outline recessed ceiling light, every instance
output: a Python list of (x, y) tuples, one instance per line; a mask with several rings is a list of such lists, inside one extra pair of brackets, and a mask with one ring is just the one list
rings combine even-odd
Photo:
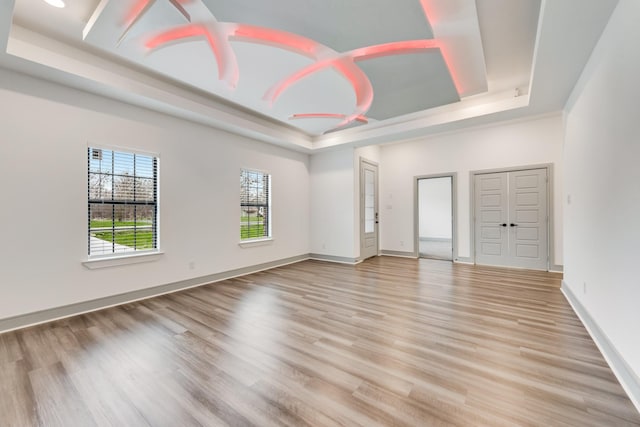
[(64, 8), (65, 6), (65, 2), (62, 0), (44, 0), (45, 2), (54, 7), (60, 8)]

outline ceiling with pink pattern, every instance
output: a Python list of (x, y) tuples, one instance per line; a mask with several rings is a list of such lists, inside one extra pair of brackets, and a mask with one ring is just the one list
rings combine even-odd
[[(300, 1), (293, 0), (252, 1), (248, 0), (115, 0), (98, 2), (82, 30), (81, 42), (155, 72), (312, 134), (320, 134), (389, 119), (460, 101), (461, 97), (486, 92), (487, 85), (479, 24), (474, 0), (453, 0), (459, 5), (454, 9), (441, 8), (435, 0)], [(444, 21), (450, 27), (458, 21), (466, 22), (454, 34), (438, 37), (439, 24)]]
[[(64, 8), (53, 8), (42, 0), (8, 0), (0, 6), (0, 41), (6, 40), (6, 51), (0, 53), (0, 65), (61, 83), (273, 143), (308, 150), (361, 141), (368, 143), (389, 141), (443, 129), (498, 114), (512, 116), (532, 108), (536, 93), (542, 93), (539, 111), (556, 107), (570, 88), (616, 1), (584, 2), (568, 0), (558, 3), (540, 0), (69, 0)], [(588, 25), (574, 25), (572, 38), (559, 37), (575, 19)]]

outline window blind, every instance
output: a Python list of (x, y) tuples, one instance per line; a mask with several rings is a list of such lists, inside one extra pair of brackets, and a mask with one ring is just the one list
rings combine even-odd
[(158, 159), (154, 156), (88, 147), (88, 256), (95, 256), (157, 249), (158, 173)]

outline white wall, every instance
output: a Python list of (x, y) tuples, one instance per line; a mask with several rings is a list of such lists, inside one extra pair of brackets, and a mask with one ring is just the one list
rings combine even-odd
[(565, 164), (565, 282), (636, 375), (638, 384), (640, 376), (640, 284), (638, 265), (640, 257), (640, 226), (638, 222), (640, 206), (640, 87), (637, 80), (640, 75), (640, 27), (638, 23), (640, 4), (637, 0), (621, 0), (601, 38), (570, 100), (566, 119)]
[(345, 261), (355, 261), (360, 255), (360, 182), (359, 163), (361, 158), (376, 163), (380, 163), (380, 149), (376, 145), (367, 147), (339, 149), (312, 154), (310, 162), (311, 225), (311, 253), (333, 257), (337, 257)]
[(356, 194), (354, 186), (354, 149), (344, 149), (315, 154), (311, 156), (310, 165), (310, 186), (311, 200), (310, 204), (311, 224), (310, 241), (311, 253), (352, 259), (358, 256), (354, 250), (355, 224), (353, 220), (355, 213), (355, 202)]
[(554, 165), (554, 186), (555, 258), (551, 264), (562, 264), (562, 157), (563, 123), (561, 114), (522, 121), (507, 122), (390, 145), (381, 146), (381, 167), (383, 178), (381, 182), (381, 247), (385, 250), (414, 252), (414, 197), (413, 182), (415, 176), (457, 172), (457, 201), (458, 253), (454, 258), (471, 257), (470, 238), (470, 171), (550, 163)]
[[(74, 90), (33, 79), (0, 69), (0, 130), (0, 180), (2, 240), (0, 247), (0, 319), (45, 309), (208, 275), (309, 253), (309, 160), (307, 156)], [(160, 153), (160, 245), (164, 254), (159, 261), (90, 271), (80, 263), (87, 258), (87, 171), (86, 148), (88, 143), (119, 146)], [(242, 166), (272, 173), (273, 243), (268, 245), (248, 248), (239, 247), (239, 171)]]
[(418, 181), (419, 227), (419, 237), (429, 239), (452, 239), (452, 179), (448, 177), (441, 178), (436, 178), (422, 179)]

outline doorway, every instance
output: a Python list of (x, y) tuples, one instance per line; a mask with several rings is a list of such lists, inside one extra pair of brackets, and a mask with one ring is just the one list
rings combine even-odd
[(481, 173), (475, 173), (473, 186), (474, 198), (474, 251), (476, 264), (543, 270), (548, 270), (549, 256), (549, 237), (548, 168), (538, 168)]
[(416, 197), (415, 246), (418, 257), (425, 258), (453, 261), (455, 252), (455, 174), (445, 174), (443, 175), (422, 176), (416, 177), (415, 186)]
[(378, 165), (370, 161), (360, 158), (360, 238), (361, 250), (360, 259), (366, 259), (378, 255), (378, 232), (379, 228), (378, 205)]

